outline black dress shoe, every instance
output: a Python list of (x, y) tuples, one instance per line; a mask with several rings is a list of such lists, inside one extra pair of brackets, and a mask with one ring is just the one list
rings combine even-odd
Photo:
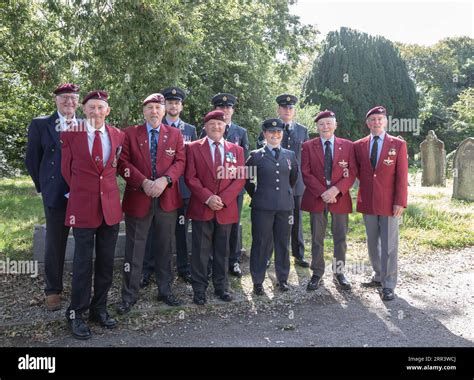
[(233, 276), (238, 277), (236, 278), (241, 278), (242, 276), (242, 272), (240, 266), (239, 262), (235, 263), (229, 269), (229, 273)]
[(198, 305), (202, 305), (206, 304), (207, 300), (206, 299), (206, 294), (203, 292), (195, 292), (193, 298), (193, 302)]
[(278, 284), (278, 286), (280, 291), (283, 292), (289, 291), (289, 286), (286, 281), (283, 281)]
[(167, 305), (172, 306), (178, 306), (182, 305), (182, 303), (178, 298), (171, 294), (170, 295), (162, 296), (164, 295), (159, 295), (157, 298), (158, 301), (162, 301), (166, 303)]
[(383, 288), (382, 291), (382, 300), (385, 301), (390, 301), (394, 299), (394, 293), (393, 289), (385, 288)]
[(304, 258), (300, 259), (299, 258), (295, 258), (295, 264), (301, 267), (305, 268), (309, 268), (310, 265), (309, 264)]
[(321, 279), (320, 277), (316, 275), (312, 275), (311, 279), (310, 280), (307, 285), (307, 290), (312, 291), (310, 290), (315, 290), (319, 288), (321, 283)]
[(351, 285), (343, 273), (339, 273), (334, 275), (334, 282), (338, 285), (344, 290), (349, 290), (351, 289)]
[(180, 278), (185, 282), (191, 284), (192, 284), (192, 277), (190, 273), (188, 272), (181, 272), (183, 273), (179, 273), (178, 276)]
[(230, 302), (234, 299), (233, 298), (229, 292), (225, 291), (220, 291), (222, 292), (215, 292), (215, 295), (219, 297), (222, 301), (226, 302)]
[(92, 336), (91, 332), (88, 326), (85, 321), (81, 318), (69, 319), (68, 317), (68, 323), (71, 329), (73, 337), (77, 339), (84, 340), (90, 339)]
[(89, 317), (89, 321), (97, 322), (99, 325), (103, 327), (108, 329), (112, 329), (116, 327), (117, 325), (117, 321), (109, 316), (108, 312), (106, 311), (102, 311), (104, 312), (94, 313), (90, 313)]
[(142, 277), (141, 281), (140, 279), (140, 288), (145, 288), (150, 285), (152, 279), (152, 275), (150, 274), (145, 274)]
[(265, 295), (265, 292), (262, 284), (254, 284), (253, 288), (253, 292), (257, 295), (260, 296)]
[(362, 283), (361, 285), (362, 287), (371, 288), (381, 288), (382, 286), (381, 282), (380, 281), (376, 281), (372, 279), (370, 281)]
[(133, 304), (126, 301), (122, 301), (121, 303), (117, 305), (116, 310), (118, 314), (122, 315), (127, 313), (130, 312), (131, 308), (132, 308)]

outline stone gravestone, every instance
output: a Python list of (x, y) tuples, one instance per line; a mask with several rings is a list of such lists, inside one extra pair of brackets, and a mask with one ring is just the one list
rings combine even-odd
[(454, 160), (454, 173), (453, 198), (465, 200), (474, 201), (474, 137), (469, 137), (462, 142), (457, 148)]
[(420, 144), (422, 168), (422, 186), (446, 186), (446, 180), (445, 171), (446, 169), (446, 152), (444, 146), (444, 142), (438, 139), (434, 131), (430, 130), (424, 141)]

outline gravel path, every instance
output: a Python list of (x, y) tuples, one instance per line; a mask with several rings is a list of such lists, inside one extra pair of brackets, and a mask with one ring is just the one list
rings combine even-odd
[[(204, 307), (194, 306), (191, 302), (192, 289), (178, 281), (177, 292), (187, 303), (183, 308), (174, 309), (161, 305), (154, 300), (154, 292), (150, 291), (143, 295), (135, 312), (120, 320), (120, 327), (113, 331), (105, 331), (98, 327), (92, 327), (94, 337), (85, 343), (71, 338), (65, 325), (64, 312), (46, 313), (40, 304), (29, 304), (29, 317), (23, 318), (7, 306), (0, 310), (0, 336), (4, 346), (200, 346), (255, 346), (270, 347), (293, 346), (426, 346), (474, 346), (474, 259), (474, 247), (455, 251), (447, 251), (401, 257), (399, 285), (396, 290), (397, 298), (391, 302), (382, 302), (376, 290), (360, 287), (360, 282), (366, 279), (370, 269), (368, 265), (349, 275), (354, 289), (350, 292), (342, 292), (335, 287), (327, 271), (324, 286), (315, 292), (307, 293), (305, 287), (310, 275), (308, 270), (292, 268), (290, 280), (291, 290), (285, 295), (273, 290), (274, 278), (272, 269), (265, 285), (268, 297), (254, 297), (251, 292), (251, 283), (248, 275), (241, 280), (232, 280), (232, 286), (237, 300), (229, 305), (216, 300), (210, 295), (210, 304)], [(117, 300), (120, 281), (115, 281), (111, 296), (112, 302)], [(244, 271), (248, 273), (247, 260), (244, 264)], [(38, 279), (28, 286), (37, 286)]]

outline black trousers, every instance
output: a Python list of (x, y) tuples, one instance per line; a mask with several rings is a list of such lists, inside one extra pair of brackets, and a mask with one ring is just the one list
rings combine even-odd
[(252, 230), (252, 244), (250, 258), (250, 268), (253, 284), (262, 284), (265, 278), (267, 263), (271, 256), (273, 249), (275, 249), (275, 269), (278, 282), (287, 281), (290, 269), (289, 246), (290, 230), (291, 226), (289, 222), (292, 211), (274, 211), (260, 210), (252, 208), (251, 212)]
[(45, 294), (48, 295), (61, 293), (63, 289), (63, 271), (67, 241), (70, 227), (64, 225), (67, 205), (63, 206), (65, 207), (55, 208), (44, 206), (46, 222), (45, 260)]
[(126, 241), (122, 288), (122, 299), (127, 302), (134, 303), (138, 297), (139, 285), (142, 273), (143, 262), (147, 238), (150, 228), (159, 243), (158, 249), (152, 251), (158, 291), (160, 295), (167, 296), (171, 294), (171, 284), (173, 279), (172, 268), (172, 256), (175, 245), (174, 229), (175, 229), (177, 211), (166, 212), (160, 208), (158, 198), (153, 198), (151, 204), (150, 209), (147, 215), (141, 218), (125, 215), (126, 231)]
[[(185, 218), (187, 207), (189, 203), (189, 199), (183, 199), (184, 205), (183, 207), (177, 210), (177, 215), (175, 232), (176, 244), (176, 264), (178, 273), (190, 273), (189, 250), (187, 244), (187, 234), (189, 223), (189, 219)], [(155, 262), (153, 253), (160, 249), (160, 243), (151, 225), (147, 239), (145, 253), (143, 263), (143, 275), (150, 275), (155, 272)]]
[(192, 285), (195, 292), (205, 292), (208, 286), (208, 266), (210, 258), (212, 257), (212, 281), (216, 292), (228, 291), (229, 242), (232, 224), (219, 224), (216, 219), (209, 221), (199, 221), (193, 220), (192, 239), (191, 272), (193, 283)]
[[(73, 319), (80, 316), (88, 309), (92, 312), (101, 312), (106, 310), (107, 296), (113, 280), (113, 270), (115, 249), (119, 230), (119, 224), (108, 226), (104, 220), (98, 228), (73, 228), (75, 243), (71, 297), (71, 302), (67, 312), (67, 317)], [(92, 277), (94, 281), (94, 294), (91, 301), (92, 285)], [(96, 255), (94, 266), (93, 263), (93, 257), (94, 247)]]

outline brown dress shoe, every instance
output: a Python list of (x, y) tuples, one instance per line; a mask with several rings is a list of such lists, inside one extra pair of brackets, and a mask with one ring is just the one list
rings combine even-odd
[(46, 295), (45, 300), (46, 307), (48, 311), (53, 311), (60, 310), (61, 308), (60, 295), (58, 294), (53, 294), (49, 295)]

